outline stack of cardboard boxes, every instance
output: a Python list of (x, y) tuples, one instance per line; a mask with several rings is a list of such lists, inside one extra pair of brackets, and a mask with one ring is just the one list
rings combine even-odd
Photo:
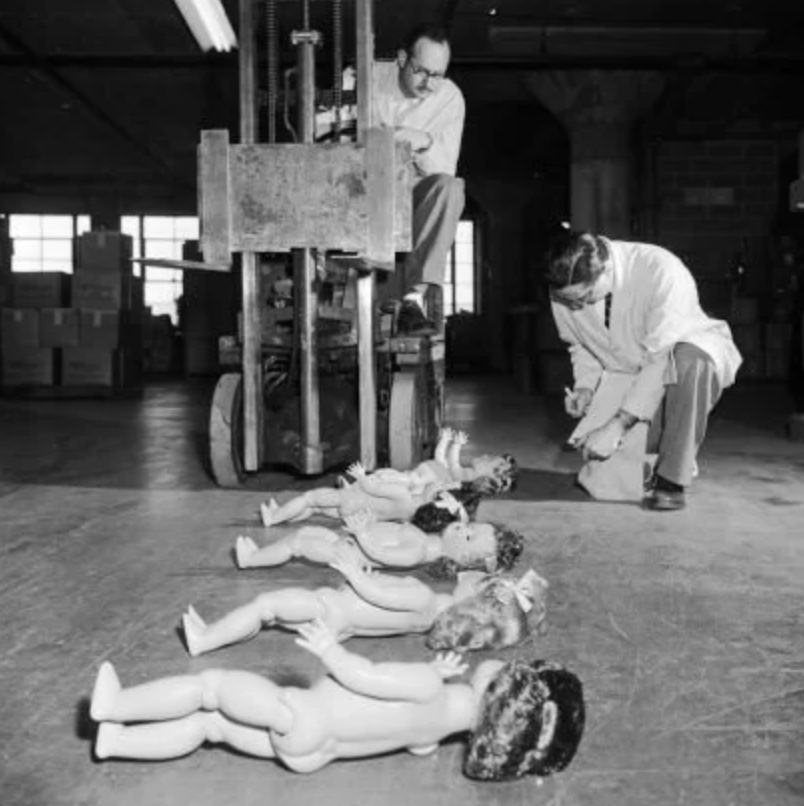
[(131, 271), (131, 237), (115, 232), (91, 232), (80, 236), (77, 252), (77, 266), (72, 276), (62, 272), (12, 274), (11, 293), (13, 306), (2, 308), (2, 385), (5, 390), (48, 387), (64, 391), (121, 390), (136, 388), (141, 382), (142, 344), (141, 331), (142, 283)]

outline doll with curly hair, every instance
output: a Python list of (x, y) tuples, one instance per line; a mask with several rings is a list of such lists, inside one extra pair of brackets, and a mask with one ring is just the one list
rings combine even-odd
[(372, 512), (364, 511), (346, 517), (345, 526), (352, 538), (322, 526), (307, 525), (260, 548), (252, 538), (239, 536), (234, 547), (239, 568), (278, 566), (298, 557), (316, 563), (331, 564), (342, 550), (355, 552), (373, 565), (385, 568), (411, 568), (425, 565), (429, 573), (438, 578), (455, 579), (459, 570), (481, 570), (487, 573), (512, 569), (523, 550), (523, 538), (519, 533), (498, 524), (457, 520), (450, 523), (438, 534), (427, 534), (413, 524), (375, 520)]
[(448, 682), (466, 672), (467, 666), (456, 653), (440, 654), (428, 662), (375, 662), (347, 650), (323, 623), (316, 621), (300, 627), (297, 644), (319, 657), (327, 673), (309, 688), (281, 686), (266, 677), (244, 670), (206, 668), (198, 673), (166, 677), (124, 689), (111, 662), (101, 664), (91, 696), (90, 717), (99, 724), (94, 745), (95, 758), (163, 760), (189, 755), (206, 742), (226, 745), (248, 756), (277, 760), (296, 773), (312, 773), (339, 759), (364, 758), (404, 749), (418, 756), (433, 753), (442, 741), (453, 735), (469, 735), (463, 770), (468, 777), (489, 781), (511, 780), (533, 775), (540, 777), (563, 770), (574, 757), (584, 732), (585, 712), (582, 683), (574, 673), (560, 665), (539, 660), (485, 660), (478, 665), (468, 682)]
[[(370, 637), (426, 632), (459, 603), (465, 602), (472, 615), (471, 628), (467, 620), (457, 630), (441, 625), (434, 647), (443, 650), (496, 649), (515, 644), (527, 634), (529, 622), (540, 623), (544, 617), (543, 593), (548, 584), (531, 569), (521, 580), (500, 575), (491, 578), (481, 572), (460, 572), (452, 592), (438, 592), (417, 578), (376, 572), (349, 552), (340, 552), (331, 565), (343, 574), (347, 583), (338, 588), (326, 587), (311, 589), (296, 587), (267, 591), (211, 623), (206, 623), (191, 606), (182, 618), (188, 652), (194, 656), (252, 638), (265, 626), (295, 630), (317, 618), (326, 624), (340, 642), (353, 636)], [(488, 602), (488, 606), (471, 606), (478, 599)], [(451, 622), (457, 624), (460, 617), (456, 615)]]

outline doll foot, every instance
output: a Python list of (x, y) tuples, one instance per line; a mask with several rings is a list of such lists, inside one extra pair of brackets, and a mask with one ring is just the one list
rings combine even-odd
[(279, 507), (275, 500), (272, 497), (267, 504), (262, 503), (260, 509), (262, 523), (266, 527), (270, 527), (276, 524), (275, 515)]
[(206, 624), (191, 606), (187, 613), (182, 616), (182, 620), (185, 639), (188, 651), (191, 656), (195, 657), (204, 652), (201, 640), (206, 630)]
[(235, 555), (237, 564), (240, 569), (251, 567), (250, 557), (258, 551), (258, 547), (252, 538), (245, 536), (239, 536), (236, 541), (235, 550)]
[(104, 759), (114, 755), (118, 739), (123, 733), (125, 726), (117, 723), (109, 722), (101, 722), (98, 728), (95, 745), (95, 756), (99, 759)]
[(111, 718), (115, 701), (118, 693), (121, 689), (120, 681), (111, 663), (106, 660), (100, 667), (96, 679), (92, 694), (90, 709), (90, 715), (94, 721), (103, 722)]

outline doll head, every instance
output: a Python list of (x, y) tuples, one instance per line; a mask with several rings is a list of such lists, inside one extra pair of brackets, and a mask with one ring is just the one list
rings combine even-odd
[(476, 476), (471, 484), (478, 493), (486, 495), (493, 495), (515, 490), (518, 473), (518, 466), (514, 457), (508, 453), (500, 455), (482, 455), (475, 458), (469, 463)]
[(523, 550), (523, 538), (519, 533), (497, 524), (473, 522), (452, 522), (441, 531), (442, 545), (442, 557), (427, 567), (428, 574), (434, 578), (449, 579), (456, 579), (458, 570), (482, 570), (488, 573), (511, 569), (517, 561)]
[(416, 511), (411, 519), (412, 524), (428, 534), (441, 533), (445, 527), (454, 522), (469, 522), (470, 514), (456, 494), (461, 491), (457, 490), (440, 491), (431, 502), (421, 505)]
[(436, 650), (454, 650), (460, 652), (469, 650), (500, 649), (520, 643), (532, 630), (541, 627), (545, 616), (545, 595), (549, 584), (532, 569), (519, 579), (508, 575), (488, 575), (475, 582), (467, 597), (461, 598), (438, 615), (426, 639), (427, 647)]
[(478, 712), (477, 728), (470, 739), (464, 764), (464, 774), (473, 779), (496, 781), (516, 779), (531, 774), (543, 777), (565, 768), (575, 755), (584, 730), (585, 714), (582, 685), (576, 675), (560, 665), (540, 660), (529, 662), (517, 660), (502, 665), (497, 661), (488, 661), (478, 666), (472, 684), (477, 692), (485, 685)]

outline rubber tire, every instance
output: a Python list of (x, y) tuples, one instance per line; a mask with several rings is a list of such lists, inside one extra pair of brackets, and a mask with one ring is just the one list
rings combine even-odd
[(236, 488), (242, 485), (246, 477), (243, 460), (244, 450), (243, 415), (243, 390), (242, 375), (238, 373), (228, 373), (221, 376), (215, 388), (210, 411), (209, 431), (210, 461), (213, 478), (219, 486), (226, 488)]
[(389, 413), (388, 435), (389, 453), (389, 463), (392, 468), (403, 471), (411, 469), (423, 460), (426, 425), (424, 421), (426, 389), (423, 373), (418, 369), (411, 371), (402, 371), (394, 374), (392, 383)]

